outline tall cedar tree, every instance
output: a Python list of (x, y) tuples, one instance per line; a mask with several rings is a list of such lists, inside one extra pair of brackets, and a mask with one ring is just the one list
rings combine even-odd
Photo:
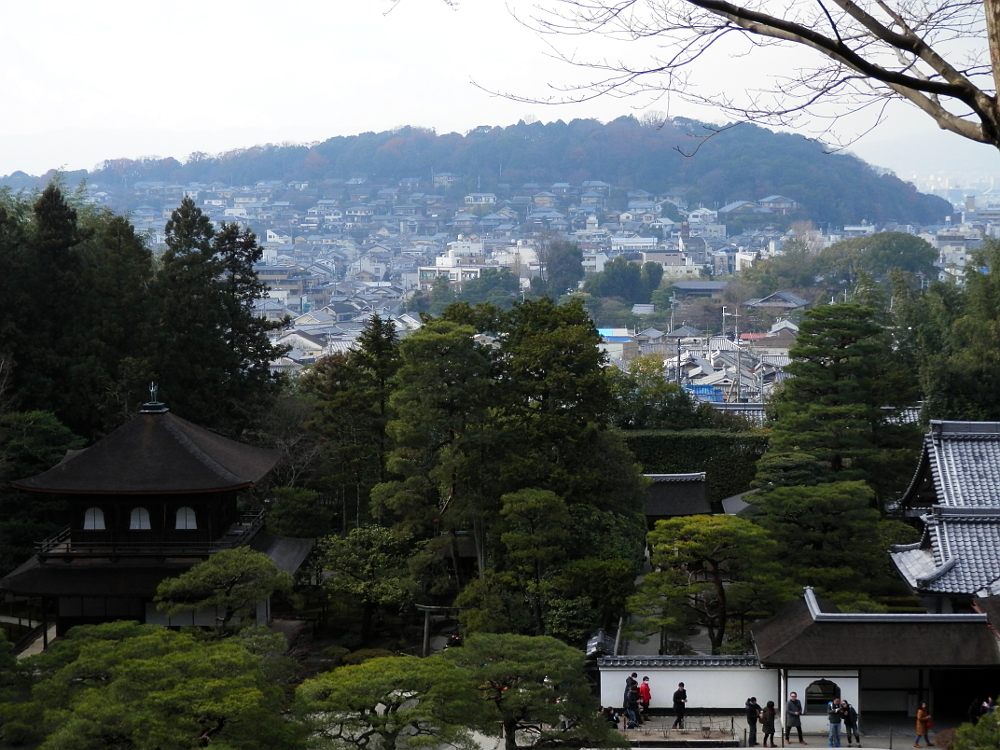
[(915, 380), (896, 363), (891, 342), (874, 319), (873, 309), (852, 302), (815, 308), (808, 312), (801, 325), (797, 344), (789, 351), (794, 361), (785, 370), (795, 377), (785, 382), (775, 405), (776, 419), (772, 432), (768, 454), (762, 460), (755, 483), (765, 489), (794, 483), (784, 473), (790, 467), (798, 477), (803, 461), (816, 460), (822, 468), (821, 481), (839, 481), (870, 478), (865, 465), (876, 465), (885, 425), (894, 415), (893, 410), (886, 411), (883, 407), (906, 407), (915, 399)]
[(267, 339), (266, 332), (281, 327), (284, 323), (268, 321), (254, 312), (253, 303), (265, 295), (265, 288), (258, 280), (252, 266), (262, 256), (253, 234), (225, 224), (217, 236), (210, 222), (190, 198), (185, 198), (165, 226), (167, 248), (155, 281), (155, 301), (158, 306), (152, 360), (163, 398), (176, 412), (209, 427), (236, 435), (259, 419), (280, 390), (280, 377), (270, 374), (269, 363), (284, 353)]
[(68, 205), (60, 189), (51, 183), (37, 199), (32, 209), (34, 222), (28, 234), (23, 281), (30, 290), (30, 330), (21, 330), (23, 348), (14, 355), (18, 368), (15, 386), (25, 408), (49, 409), (63, 416), (74, 397), (71, 380), (67, 377), (74, 366), (75, 346), (81, 339), (79, 311), (82, 299), (80, 255), (74, 251), (81, 239), (77, 230), (76, 211)]

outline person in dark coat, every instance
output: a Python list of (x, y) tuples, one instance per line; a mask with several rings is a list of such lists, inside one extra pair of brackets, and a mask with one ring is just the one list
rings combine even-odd
[(785, 707), (785, 743), (789, 745), (792, 726), (797, 729), (799, 744), (804, 745), (806, 744), (803, 738), (801, 723), (801, 716), (803, 712), (802, 705), (795, 692), (791, 692)]
[(627, 703), (628, 697), (631, 693), (632, 689), (638, 687), (637, 673), (633, 672), (626, 680), (626, 684), (624, 692), (624, 701)]
[(676, 717), (672, 726), (675, 728), (683, 729), (684, 715), (688, 698), (684, 683), (680, 682), (677, 689), (673, 695), (673, 707)]
[(747, 700), (745, 705), (746, 715), (746, 719), (748, 726), (748, 739), (747, 746), (752, 747), (757, 745), (757, 723), (760, 716), (760, 708), (755, 697), (752, 697)]
[(768, 701), (766, 705), (761, 712), (761, 721), (763, 737), (763, 746), (767, 747), (776, 748), (774, 741), (776, 712), (774, 701)]
[(639, 690), (635, 686), (626, 697), (625, 708), (632, 724), (633, 722), (636, 727), (642, 724), (639, 708), (640, 702)]
[(844, 712), (844, 725), (848, 743), (848, 747), (852, 747), (852, 736), (856, 743), (858, 748), (862, 748), (858, 728), (858, 714), (853, 705), (849, 704), (847, 700), (842, 700), (842, 705)]

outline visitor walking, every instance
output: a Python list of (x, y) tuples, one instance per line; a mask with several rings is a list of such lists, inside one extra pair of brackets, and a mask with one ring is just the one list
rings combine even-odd
[(644, 676), (641, 683), (639, 684), (640, 706), (643, 720), (649, 721), (649, 715), (648, 713), (651, 700), (651, 690), (649, 684), (649, 676)]
[(803, 738), (801, 723), (801, 717), (803, 710), (801, 702), (798, 698), (796, 692), (791, 692), (786, 703), (784, 723), (785, 723), (785, 740), (786, 744), (790, 743), (790, 734), (793, 727), (797, 730), (799, 745), (807, 745)]
[(923, 701), (918, 709), (916, 716), (916, 735), (914, 743), (914, 747), (920, 747), (919, 742), (920, 738), (923, 737), (927, 746), (934, 746), (929, 740), (928, 730), (932, 727), (932, 718), (927, 709), (927, 703)]
[(676, 717), (673, 724), (673, 728), (683, 729), (685, 709), (688, 698), (684, 683), (680, 682), (677, 689), (674, 693), (672, 699), (673, 703), (673, 707)]

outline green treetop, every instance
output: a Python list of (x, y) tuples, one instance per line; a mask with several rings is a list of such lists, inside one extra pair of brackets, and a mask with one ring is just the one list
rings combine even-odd
[(345, 750), (377, 747), (381, 750), (413, 750), (446, 746), (469, 750), (475, 748), (470, 728), (480, 710), (473, 690), (467, 685), (465, 673), (452, 662), (437, 656), (422, 659), (410, 656), (371, 659), (359, 665), (343, 666), (304, 682), (297, 690), (298, 707), (313, 739), (313, 747)]
[(260, 552), (242, 546), (218, 552), (179, 576), (166, 579), (159, 584), (155, 599), (158, 609), (169, 616), (188, 611), (211, 610), (216, 612), (219, 632), (224, 633), (234, 625), (245, 626), (255, 620), (257, 605), (275, 592), (289, 590), (292, 582), (291, 576), (279, 570), (272, 560)]
[[(462, 647), (448, 650), (443, 657), (467, 671), (469, 685), (477, 691), (483, 711), (473, 719), (475, 728), (491, 736), (503, 735), (505, 750), (521, 750), (538, 747), (603, 747), (624, 745), (623, 736), (613, 732), (609, 723), (595, 714), (597, 709), (584, 673), (582, 652), (553, 638), (483, 634), (468, 637)], [(570, 725), (568, 729), (559, 728), (562, 721)]]

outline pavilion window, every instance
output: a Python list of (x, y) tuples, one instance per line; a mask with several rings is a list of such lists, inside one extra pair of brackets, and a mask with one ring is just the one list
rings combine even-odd
[(103, 510), (97, 506), (86, 509), (83, 528), (86, 530), (106, 530)]
[(198, 529), (195, 511), (191, 508), (186, 506), (178, 509), (176, 513), (176, 518), (175, 529), (184, 529), (189, 530)]
[(147, 509), (143, 507), (136, 507), (131, 510), (130, 517), (130, 529), (135, 530), (147, 530), (151, 528), (149, 514)]
[(825, 679), (821, 679), (810, 684), (805, 690), (806, 704), (805, 709), (806, 713), (817, 713), (821, 714), (827, 712), (827, 705), (835, 698), (841, 698), (841, 688), (835, 683)]

